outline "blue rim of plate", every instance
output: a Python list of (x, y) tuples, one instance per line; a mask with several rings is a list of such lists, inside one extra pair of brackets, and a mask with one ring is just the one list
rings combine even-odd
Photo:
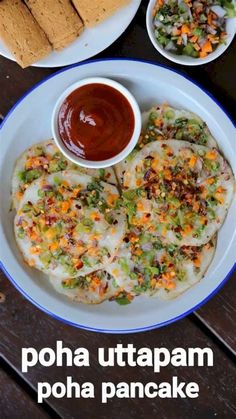
[[(197, 310), (204, 304), (210, 300), (223, 286), (227, 281), (236, 269), (236, 261), (226, 276), (221, 282), (208, 296), (195, 306), (178, 316), (163, 322), (144, 327), (131, 329), (113, 329), (115, 330), (94, 328), (78, 324), (63, 318), (46, 309), (32, 299), (17, 283), (10, 275), (2, 262), (0, 260), (0, 268), (19, 292), (34, 305), (41, 310), (53, 318), (71, 326), (73, 326), (81, 329), (100, 333), (115, 334), (125, 334), (149, 331), (168, 325), (184, 318), (193, 312)], [(82, 66), (98, 62), (113, 61), (130, 61), (139, 62), (163, 68), (173, 72), (181, 76), (189, 81), (196, 86), (212, 99), (216, 104), (226, 115), (235, 128), (236, 124), (224, 108), (213, 95), (192, 79), (181, 72), (164, 65), (148, 60), (120, 57), (122, 58), (111, 58), (87, 60), (81, 63), (73, 64), (54, 73), (48, 76), (36, 84), (23, 95), (21, 97), (10, 110), (0, 125), (0, 131), (5, 123), (14, 111), (27, 96), (41, 85), (61, 73), (68, 71), (73, 68)]]

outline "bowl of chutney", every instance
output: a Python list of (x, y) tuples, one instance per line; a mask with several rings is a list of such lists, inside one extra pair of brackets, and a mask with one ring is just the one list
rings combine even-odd
[(53, 136), (61, 152), (70, 160), (74, 163), (84, 167), (93, 168), (103, 168), (111, 166), (125, 159), (135, 146), (140, 136), (142, 122), (140, 109), (136, 100), (126, 87), (116, 81), (107, 78), (99, 77), (94, 77), (81, 80), (69, 87), (59, 98), (55, 106), (52, 117), (52, 130)]

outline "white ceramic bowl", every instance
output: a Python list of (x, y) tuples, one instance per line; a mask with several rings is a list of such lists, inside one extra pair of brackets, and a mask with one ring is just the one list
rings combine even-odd
[(209, 55), (204, 58), (195, 58), (183, 55), (178, 55), (165, 50), (161, 45), (159, 45), (155, 37), (154, 31), (153, 18), (152, 13), (156, 0), (150, 0), (147, 10), (146, 17), (146, 24), (149, 37), (152, 43), (156, 50), (166, 58), (176, 63), (184, 65), (195, 66), (205, 64), (210, 62), (222, 55), (229, 46), (233, 40), (236, 32), (236, 18), (228, 18), (226, 22), (226, 31), (228, 35), (224, 44), (219, 45), (214, 52), (210, 53)]
[[(100, 77), (93, 77), (81, 80), (66, 89), (57, 101), (52, 116), (52, 134), (58, 147), (65, 156), (74, 163), (87, 168), (102, 168), (109, 167), (125, 159), (135, 146), (140, 136), (142, 123), (141, 112), (138, 103), (132, 94), (121, 84), (111, 79)], [(87, 160), (77, 156), (66, 148), (60, 136), (58, 128), (58, 116), (61, 106), (64, 101), (72, 92), (81, 87), (95, 83), (109, 86), (120, 92), (128, 101), (132, 109), (134, 116), (134, 131), (126, 147), (117, 155), (109, 159), (98, 161)]]

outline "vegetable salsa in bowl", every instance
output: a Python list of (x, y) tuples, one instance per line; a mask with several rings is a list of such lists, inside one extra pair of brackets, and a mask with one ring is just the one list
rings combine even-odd
[(147, 24), (148, 32), (153, 44), (159, 52), (173, 61), (189, 65), (196, 65), (211, 61), (221, 55), (228, 46), (234, 37), (236, 24), (236, 12), (234, 3), (228, 0), (151, 0), (147, 12)]

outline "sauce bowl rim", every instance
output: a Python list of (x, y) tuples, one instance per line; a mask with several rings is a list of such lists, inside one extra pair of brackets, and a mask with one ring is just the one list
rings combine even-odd
[[(137, 143), (141, 132), (142, 124), (142, 118), (140, 108), (133, 94), (122, 84), (112, 79), (104, 77), (89, 77), (78, 81), (70, 86), (61, 94), (57, 100), (53, 110), (51, 122), (51, 127), (52, 135), (58, 148), (67, 159), (80, 166), (87, 168), (96, 169), (109, 167), (118, 163), (125, 159), (132, 151)], [(61, 139), (58, 128), (58, 115), (62, 104), (69, 95), (79, 88), (90, 84), (101, 84), (112, 87), (124, 96), (130, 104), (134, 117), (134, 128), (133, 133), (126, 147), (120, 152), (111, 158), (97, 161), (93, 160), (89, 160), (81, 158), (68, 150)]]

